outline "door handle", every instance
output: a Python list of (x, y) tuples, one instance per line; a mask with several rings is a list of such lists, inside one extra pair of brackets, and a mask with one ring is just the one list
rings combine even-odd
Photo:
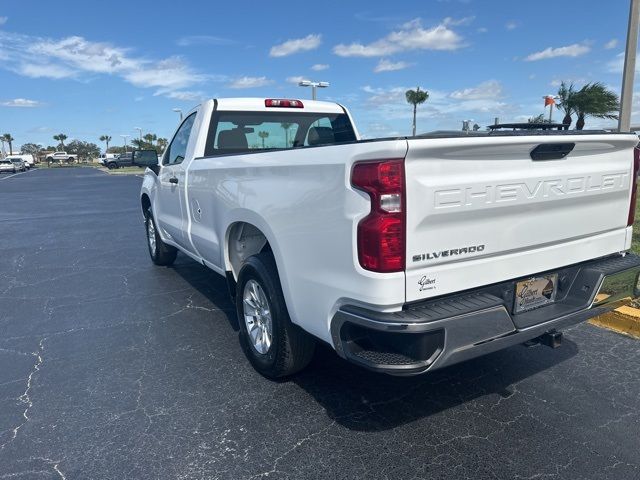
[(170, 183), (174, 184), (178, 184), (178, 178), (176, 177), (170, 177), (169, 180)]

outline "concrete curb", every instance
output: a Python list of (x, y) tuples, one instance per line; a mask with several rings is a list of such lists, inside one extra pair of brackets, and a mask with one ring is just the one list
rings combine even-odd
[(640, 309), (627, 306), (623, 306), (613, 311), (592, 319), (588, 322), (594, 325), (612, 330), (625, 335), (640, 339)]

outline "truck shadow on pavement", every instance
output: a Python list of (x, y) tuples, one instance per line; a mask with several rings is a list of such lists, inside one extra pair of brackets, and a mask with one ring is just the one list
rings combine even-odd
[[(313, 361), (305, 370), (289, 379), (282, 380), (276, 383), (293, 382), (311, 396), (337, 424), (354, 431), (386, 431), (464, 404), (484, 411), (517, 393), (519, 383), (569, 360), (579, 352), (578, 346), (565, 336), (561, 348), (553, 349), (540, 345), (533, 347), (516, 346), (434, 372), (412, 377), (395, 377), (370, 371), (343, 360), (328, 346), (319, 341)], [(223, 312), (232, 330), (238, 333), (238, 322), (234, 306), (229, 296), (225, 279), (190, 259), (184, 259), (174, 265), (173, 270), (206, 299), (218, 311)]]
[(533, 347), (516, 346), (433, 372), (411, 377), (396, 377), (369, 371), (351, 364), (337, 356), (330, 347), (322, 345), (318, 349), (311, 365), (292, 380), (312, 396), (335, 422), (351, 430), (364, 431), (382, 431), (392, 429), (419, 419), (432, 416), (456, 406), (473, 403), (475, 408), (483, 411), (518, 392), (518, 384), (575, 356), (579, 351), (579, 347), (565, 336), (562, 347), (553, 350), (541, 345)]

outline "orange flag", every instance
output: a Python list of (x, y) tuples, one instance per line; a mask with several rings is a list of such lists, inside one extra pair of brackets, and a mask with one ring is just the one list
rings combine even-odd
[(546, 98), (545, 96), (545, 107), (549, 105), (555, 105), (555, 100), (551, 97), (547, 96)]

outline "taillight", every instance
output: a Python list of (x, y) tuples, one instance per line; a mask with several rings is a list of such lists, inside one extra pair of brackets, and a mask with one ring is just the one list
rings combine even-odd
[(368, 193), (371, 199), (371, 212), (358, 224), (357, 235), (358, 254), (360, 265), (367, 270), (384, 273), (404, 271), (405, 267), (405, 234), (406, 228), (404, 159), (393, 159), (359, 163), (354, 165), (351, 180), (353, 186)]
[(634, 159), (633, 176), (631, 184), (632, 188), (631, 198), (628, 217), (628, 222), (627, 226), (632, 226), (634, 222), (635, 218), (635, 212), (637, 192), (637, 179), (640, 168), (640, 150), (637, 146), (634, 150)]

